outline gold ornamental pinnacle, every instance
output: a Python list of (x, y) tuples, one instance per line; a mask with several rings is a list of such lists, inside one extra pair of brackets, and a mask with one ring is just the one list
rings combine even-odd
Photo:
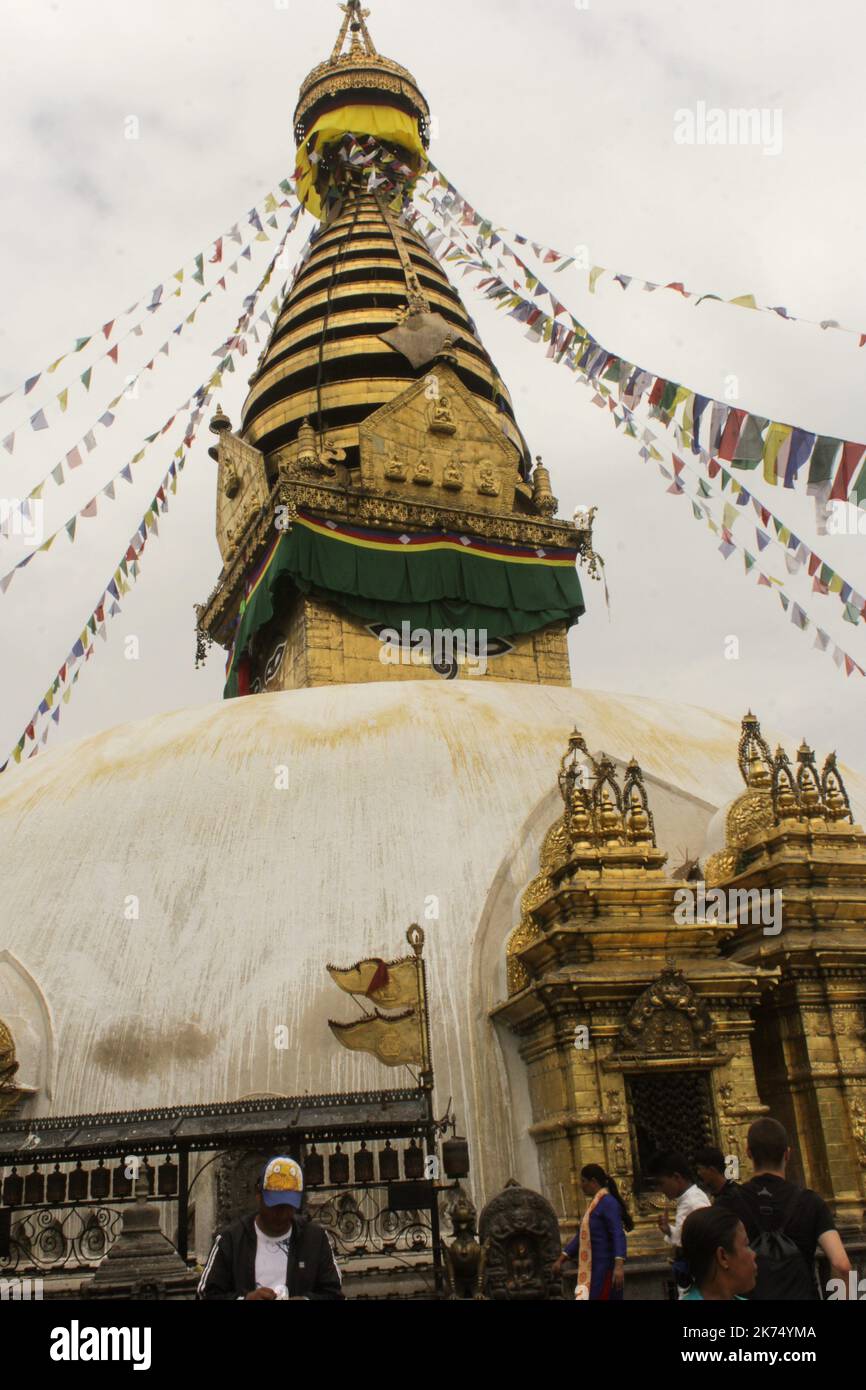
[(360, 0), (348, 0), (348, 3), (340, 4), (339, 8), (345, 16), (331, 57), (334, 62), (341, 56), (347, 33), (352, 32), (352, 43), (351, 52), (358, 52), (360, 48), (359, 34), (363, 37), (366, 53), (370, 56), (376, 56), (376, 52), (365, 23), (370, 14), (370, 10), (361, 7)]

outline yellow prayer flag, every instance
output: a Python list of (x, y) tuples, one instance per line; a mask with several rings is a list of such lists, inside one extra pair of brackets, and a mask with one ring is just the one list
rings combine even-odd
[(422, 1045), (420, 1020), (415, 1010), (411, 1009), (404, 1014), (393, 1017), (382, 1015), (377, 1011), (375, 1015), (346, 1024), (329, 1020), (329, 1026), (337, 1039), (346, 1049), (370, 1052), (386, 1065), (391, 1066), (422, 1064)]
[(65, 388), (59, 393), (57, 398), (62, 412), (67, 411), (68, 399), (68, 388)]
[(385, 1008), (404, 1008), (417, 1002), (418, 996), (417, 972), (414, 961), (410, 958), (389, 962), (376, 958), (366, 959), (347, 969), (340, 969), (331, 965), (327, 966), (328, 972), (339, 987), (348, 993), (362, 995)]
[(731, 299), (727, 302), (731, 304), (752, 309), (757, 309), (757, 304), (753, 294), (746, 294)]
[(763, 474), (765, 481), (772, 485), (777, 485), (777, 471), (776, 464), (779, 453), (785, 441), (792, 432), (792, 426), (775, 423), (770, 424), (766, 436), (763, 453)]

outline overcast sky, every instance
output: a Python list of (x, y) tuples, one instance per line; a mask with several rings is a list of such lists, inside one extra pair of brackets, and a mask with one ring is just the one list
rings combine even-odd
[[(495, 0), (373, 0), (369, 25), (378, 48), (414, 71), (438, 121), (431, 155), (474, 206), (498, 223), (560, 249), (586, 244), (593, 262), (642, 278), (729, 297), (746, 293), (812, 320), (834, 319), (865, 331), (862, 55), (866, 24), (855, 0), (735, 0), (650, 3)], [(291, 118), (301, 78), (330, 52), (341, 16), (332, 0), (152, 0), (145, 5), (125, 0), (0, 0), (3, 36), (0, 264), (0, 395), (189, 264), (294, 168)], [(543, 454), (566, 516), (580, 503), (599, 505), (595, 543), (607, 562), (611, 616), (597, 584), (586, 583), (588, 612), (571, 638), (575, 684), (707, 706), (737, 717), (750, 705), (766, 721), (866, 769), (865, 681), (846, 677), (787, 620), (776, 597), (744, 575), (741, 556), (723, 561), (715, 538), (573, 379), (458, 277), (459, 288), (509, 389), (532, 452)], [(821, 432), (866, 442), (865, 349), (851, 336), (714, 303), (695, 306), (670, 293), (647, 294), (602, 281), (593, 295), (576, 269), (554, 277), (561, 298), (612, 351), (712, 396), (736, 374), (743, 408)], [(48, 748), (144, 715), (220, 698), (223, 654), (194, 671), (194, 603), (208, 597), (221, 569), (213, 529), (215, 470), (203, 431), (144, 561), (142, 577), (78, 682)], [(68, 414), (47, 432), (20, 434), (13, 457), (0, 449), (3, 496), (23, 495), (78, 441), (126, 380), (170, 336), (173, 348), (66, 486), (46, 488), (45, 524), (52, 531), (102, 487), (205, 377), (273, 248), (257, 243), (253, 257), (179, 339), (171, 334), (202, 292), (194, 283), (122, 350), (118, 368), (97, 367), (89, 395), (73, 387)], [(179, 442), (171, 434), (148, 454), (112, 503), (21, 571), (0, 603), (3, 683), (0, 698), (0, 764), (15, 742), (101, 594)], [(782, 150), (676, 144), (674, 113), (700, 104), (781, 112)], [(863, 537), (816, 538), (812, 503), (799, 492), (765, 488), (752, 473), (744, 481), (858, 588), (866, 591)], [(780, 551), (769, 549), (764, 566), (866, 667), (864, 629), (840, 621), (841, 605), (787, 576)], [(0, 407), (0, 438), (51, 396), (42, 384)], [(237, 424), (252, 355), (220, 395)], [(48, 381), (55, 393), (75, 377), (92, 351), (63, 364)], [(0, 574), (24, 553), (19, 542), (0, 542)], [(756, 552), (753, 519), (740, 521), (734, 535)], [(140, 639), (140, 660), (123, 658), (127, 635)], [(306, 216), (289, 244), (298, 251), (312, 226)], [(739, 660), (724, 657), (730, 636), (739, 638)], [(136, 116), (141, 138), (124, 138)]]

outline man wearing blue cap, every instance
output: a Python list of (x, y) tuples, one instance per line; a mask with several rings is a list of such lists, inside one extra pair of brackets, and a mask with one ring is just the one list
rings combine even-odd
[(257, 1185), (259, 1211), (236, 1221), (217, 1235), (197, 1289), (200, 1300), (291, 1301), (343, 1299), (341, 1280), (325, 1229), (299, 1215), (303, 1200), (303, 1173), (296, 1161), (283, 1156), (269, 1160)]

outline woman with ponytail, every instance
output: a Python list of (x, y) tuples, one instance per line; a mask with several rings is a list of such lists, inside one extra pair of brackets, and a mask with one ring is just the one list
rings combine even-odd
[(579, 1300), (622, 1300), (624, 1295), (624, 1263), (626, 1252), (626, 1232), (633, 1228), (633, 1220), (618, 1190), (615, 1180), (598, 1164), (588, 1164), (581, 1171), (581, 1187), (589, 1201), (578, 1231), (554, 1266), (558, 1272), (566, 1258), (577, 1259), (578, 1276), (575, 1298)]

